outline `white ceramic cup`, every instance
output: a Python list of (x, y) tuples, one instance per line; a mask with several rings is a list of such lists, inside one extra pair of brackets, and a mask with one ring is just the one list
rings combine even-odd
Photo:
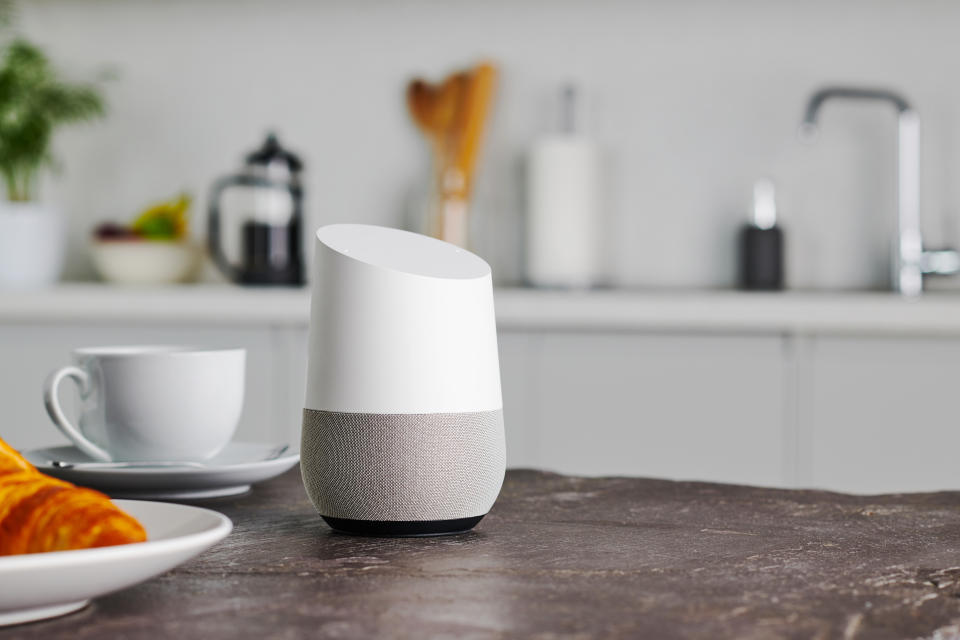
[[(63, 367), (51, 373), (44, 385), (44, 400), (47, 411), (57, 428), (82, 451), (97, 461), (170, 461), (203, 460), (214, 456), (231, 440), (241, 415), (244, 395), (245, 349), (211, 349), (171, 346), (83, 347), (72, 352), (74, 365)], [(77, 427), (68, 420), (58, 400), (58, 384), (68, 376), (78, 384), (82, 405)]]

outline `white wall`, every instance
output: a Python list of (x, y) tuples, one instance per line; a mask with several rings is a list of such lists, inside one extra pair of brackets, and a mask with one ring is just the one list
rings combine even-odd
[(21, 24), (74, 76), (110, 63), (122, 76), (108, 87), (111, 114), (104, 123), (65, 131), (56, 145), (65, 170), (47, 193), (70, 211), (74, 231), (68, 268), (71, 278), (90, 277), (83, 245), (86, 232), (99, 218), (127, 218), (148, 201), (185, 187), (204, 197), (211, 180), (233, 167), (271, 126), (307, 159), (309, 208), (313, 224), (347, 220), (401, 225), (426, 172), (426, 150), (406, 116), (401, 90), (412, 73), (440, 74), (485, 54), (502, 62), (502, 89), (478, 193), (479, 250), (493, 262), (500, 281), (514, 281), (520, 276), (520, 158), (530, 139), (546, 125), (549, 101), (558, 81), (578, 77), (591, 96), (590, 121), (609, 152), (609, 237), (614, 280), (625, 285), (707, 287), (733, 284), (736, 228), (749, 204), (751, 181), (765, 173), (777, 178), (790, 252), (790, 281), (797, 287), (878, 287), (887, 278), (889, 236), (894, 220), (894, 117), (888, 108), (832, 105), (825, 114), (820, 142), (812, 148), (796, 143), (795, 132), (806, 96), (822, 82), (878, 83), (903, 90), (918, 106), (924, 122), (923, 179), (924, 227), (929, 244), (958, 241), (960, 121), (960, 3), (940, 2), (694, 0), (627, 2), (395, 2), (40, 0), (22, 3)]

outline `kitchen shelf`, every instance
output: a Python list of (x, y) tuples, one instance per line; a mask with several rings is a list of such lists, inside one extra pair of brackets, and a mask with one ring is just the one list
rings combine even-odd
[(63, 283), (55, 287), (31, 291), (0, 291), (0, 323), (60, 323), (211, 324), (236, 325), (306, 325), (309, 318), (309, 288), (248, 288), (222, 284), (200, 284), (138, 287), (87, 283)]
[(613, 290), (588, 291), (580, 293), (505, 289), (498, 292), (496, 303), (499, 325), (510, 328), (628, 330), (742, 333), (820, 333), (867, 334), (960, 335), (960, 295), (953, 293), (928, 293), (919, 299), (906, 299), (894, 293), (880, 292), (747, 292), (728, 290), (673, 291)]
[[(753, 333), (818, 333), (960, 335), (960, 294), (930, 293), (917, 300), (907, 300), (891, 293), (809, 293), (805, 292), (755, 293), (716, 290), (710, 291), (599, 290), (575, 292), (503, 288), (495, 290), (498, 326), (506, 330), (567, 330)], [(219, 284), (204, 284), (161, 287), (123, 287), (90, 283), (65, 283), (49, 289), (28, 292), (0, 291), (0, 324), (49, 323), (244, 325), (306, 327), (309, 317), (309, 289), (248, 288)]]

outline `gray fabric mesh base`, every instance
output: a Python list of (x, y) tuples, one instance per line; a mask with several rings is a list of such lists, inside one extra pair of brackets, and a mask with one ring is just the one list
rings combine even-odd
[(378, 414), (333, 412), (305, 409), (303, 415), (301, 461), (304, 482), (308, 495), (321, 515), (338, 518), (389, 521), (443, 520), (479, 516), (488, 512), (500, 491), (505, 471), (505, 449), (502, 411), (424, 414)]

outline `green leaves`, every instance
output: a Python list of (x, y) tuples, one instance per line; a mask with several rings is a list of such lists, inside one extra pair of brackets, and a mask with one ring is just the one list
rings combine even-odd
[(14, 201), (31, 200), (38, 172), (52, 161), (49, 149), (54, 130), (63, 124), (90, 120), (102, 116), (105, 110), (103, 99), (98, 89), (88, 85), (74, 85), (63, 82), (42, 50), (19, 37), (7, 46), (0, 68), (0, 172), (6, 185), (8, 198)]

